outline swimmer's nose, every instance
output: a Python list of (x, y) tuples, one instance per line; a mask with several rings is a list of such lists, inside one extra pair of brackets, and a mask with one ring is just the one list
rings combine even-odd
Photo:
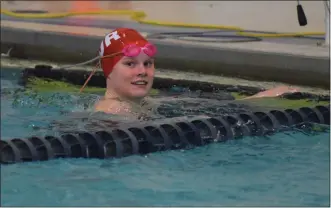
[(146, 75), (147, 73), (147, 71), (144, 65), (139, 65), (137, 68), (137, 74), (140, 75)]

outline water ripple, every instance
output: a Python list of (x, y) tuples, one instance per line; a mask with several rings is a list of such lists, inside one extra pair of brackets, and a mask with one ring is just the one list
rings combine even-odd
[[(5, 206), (194, 206), (328, 206), (330, 202), (329, 196), (330, 172), (330, 136), (329, 127), (318, 132), (293, 130), (263, 137), (246, 137), (242, 139), (213, 144), (188, 150), (167, 151), (144, 155), (136, 155), (119, 159), (100, 160), (96, 159), (59, 159), (48, 161), (1, 166), (1, 204)], [(68, 132), (80, 129), (103, 129), (115, 126), (120, 122), (130, 122), (130, 118), (123, 120), (103, 114), (92, 113), (89, 109), (98, 97), (94, 95), (81, 95), (65, 93), (37, 93), (4, 80), (1, 84), (1, 138), (25, 137), (29, 135), (42, 135), (54, 132)], [(194, 115), (201, 114), (216, 115), (247, 110), (244, 106), (218, 101), (195, 100), (183, 98), (175, 101), (161, 101), (160, 111), (166, 117), (177, 115)]]

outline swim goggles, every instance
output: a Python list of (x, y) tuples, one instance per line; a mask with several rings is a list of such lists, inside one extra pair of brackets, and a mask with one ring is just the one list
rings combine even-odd
[(153, 44), (149, 43), (148, 43), (143, 47), (138, 46), (135, 44), (130, 44), (123, 47), (122, 51), (112, 54), (101, 57), (102, 58), (109, 58), (117, 55), (122, 54), (125, 56), (130, 57), (134, 57), (138, 56), (141, 52), (142, 51), (147, 55), (150, 57), (154, 57), (157, 52), (157, 51), (156, 47)]

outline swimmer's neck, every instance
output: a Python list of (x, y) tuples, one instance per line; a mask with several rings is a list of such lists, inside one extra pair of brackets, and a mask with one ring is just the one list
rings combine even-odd
[(140, 104), (143, 100), (145, 98), (135, 98), (137, 99), (130, 98), (126, 98), (128, 97), (118, 95), (117, 93), (110, 89), (107, 89), (105, 93), (104, 98), (106, 100), (116, 99), (124, 101), (127, 101), (133, 103)]

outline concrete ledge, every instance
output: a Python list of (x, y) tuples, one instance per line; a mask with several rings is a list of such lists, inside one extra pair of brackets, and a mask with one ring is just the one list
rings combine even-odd
[[(329, 68), (331, 59), (323, 54), (316, 56), (305, 55), (298, 53), (281, 53), (279, 51), (270, 52), (240, 48), (230, 47), (211, 46), (207, 44), (191, 44), (166, 40), (152, 40), (157, 46), (159, 51), (158, 58), (156, 62), (158, 68), (167, 68), (177, 70), (199, 72), (209, 74), (228, 76), (267, 81), (274, 81), (285, 82), (291, 84), (314, 86), (329, 89), (330, 87)], [(101, 39), (101, 37), (95, 36), (88, 36), (73, 34), (46, 32), (18, 29), (7, 27), (1, 27), (1, 52), (5, 54), (10, 47), (15, 47), (11, 55), (19, 58), (48, 60), (65, 63), (72, 63), (83, 62), (96, 56)]]

